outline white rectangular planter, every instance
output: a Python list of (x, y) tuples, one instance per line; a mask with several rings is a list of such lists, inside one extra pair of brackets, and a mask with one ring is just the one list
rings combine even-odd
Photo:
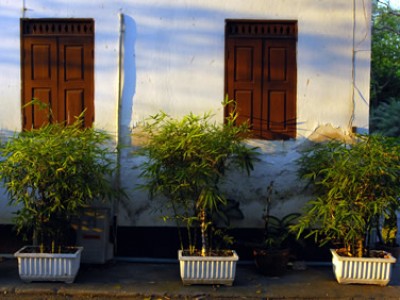
[(208, 256), (204, 257), (200, 256), (183, 256), (181, 250), (179, 250), (178, 255), (180, 263), (180, 274), (184, 285), (199, 284), (209, 284), (232, 285), (235, 277), (236, 268), (236, 264), (239, 259), (237, 253), (233, 250), (233, 256)]
[(79, 270), (81, 254), (83, 247), (76, 247), (76, 253), (62, 253), (58, 254), (48, 253), (25, 253), (24, 250), (31, 246), (25, 246), (14, 254), (14, 255), (18, 260), (19, 275), (22, 280), (27, 282), (38, 281), (59, 281), (69, 283), (73, 282)]
[(339, 283), (348, 284), (356, 283), (359, 284), (374, 284), (384, 286), (390, 282), (392, 265), (397, 260), (388, 253), (388, 258), (380, 258), (364, 257), (360, 258), (356, 257), (345, 257), (338, 255), (334, 249), (331, 248), (333, 269), (336, 278)]

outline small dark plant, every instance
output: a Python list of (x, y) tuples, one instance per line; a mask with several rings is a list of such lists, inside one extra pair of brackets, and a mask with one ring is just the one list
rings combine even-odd
[(374, 135), (357, 135), (352, 144), (336, 141), (319, 144), (303, 154), (299, 161), (299, 176), (313, 184), (316, 197), (308, 202), (298, 223), (290, 228), (300, 236), (305, 233), (307, 237), (313, 237), (322, 245), (329, 242), (344, 248), (347, 255), (357, 257), (368, 256), (370, 230), (374, 225), (375, 220), (382, 216), (386, 217), (392, 214), (399, 206), (397, 199), (400, 193), (400, 147), (397, 139)]
[(270, 214), (273, 186), (274, 182), (272, 181), (267, 188), (266, 203), (265, 213), (263, 214), (264, 226), (264, 240), (262, 248), (267, 249), (282, 249), (288, 247), (288, 239), (293, 235), (290, 230), (290, 226), (295, 224), (296, 220), (300, 217), (300, 213), (292, 213), (288, 214), (281, 218), (279, 218)]
[(72, 125), (58, 124), (49, 124), (36, 129), (19, 133), (9, 139), (2, 146), (0, 150), (0, 177), (10, 197), (10, 204), (18, 207), (15, 219), (17, 232), (22, 233), (26, 236), (32, 234), (32, 239), (35, 244), (40, 245), (42, 250), (57, 252), (67, 243), (66, 238), (70, 229), (70, 220), (80, 209), (95, 200), (110, 198), (118, 192), (113, 186), (111, 179), (115, 166), (112, 156), (106, 145), (109, 140), (109, 135), (91, 128), (82, 128), (82, 118), (78, 118)]
[[(249, 174), (253, 167), (252, 163), (256, 155), (255, 149), (247, 147), (243, 142), (248, 135), (249, 131), (247, 124), (236, 126), (236, 115), (234, 112), (226, 118), (225, 123), (221, 125), (211, 122), (212, 115), (206, 114), (201, 116), (190, 113), (181, 119), (174, 119), (164, 113), (153, 115), (143, 130), (149, 141), (137, 153), (146, 157), (146, 161), (140, 166), (142, 172), (141, 176), (147, 180), (141, 187), (149, 191), (151, 196), (157, 195), (162, 196), (161, 208), (172, 211), (164, 219), (174, 219), (178, 227), (182, 250), (187, 250), (191, 253), (195, 253), (198, 248), (195, 237), (196, 228), (200, 227), (201, 239), (201, 255), (208, 255), (211, 251), (211, 245), (209, 233), (214, 224), (221, 207), (226, 206), (227, 200), (219, 188), (221, 182), (229, 167), (246, 170)], [(187, 236), (187, 243), (185, 246), (181, 230), (182, 225), (186, 226)]]
[(262, 217), (264, 221), (264, 236), (262, 242), (250, 243), (249, 245), (253, 247), (253, 253), (256, 265), (259, 271), (268, 276), (276, 276), (283, 275), (286, 271), (291, 253), (291, 248), (296, 240), (294, 234), (290, 232), (290, 226), (295, 223), (300, 214), (296, 213), (291, 213), (281, 218), (271, 215), (270, 212), (272, 200), (273, 186), (273, 182), (272, 180), (267, 188), (266, 199), (266, 205), (264, 213)]

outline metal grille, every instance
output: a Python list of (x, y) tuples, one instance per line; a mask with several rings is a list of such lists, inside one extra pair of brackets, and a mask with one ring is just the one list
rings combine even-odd
[(94, 35), (94, 24), (93, 20), (89, 19), (84, 20), (80, 19), (22, 19), (21, 22), (22, 35), (41, 36), (47, 36), (51, 35), (64, 36), (75, 35), (73, 36), (82, 35), (90, 36)]
[(237, 37), (258, 38), (262, 37), (269, 38), (290, 38), (294, 39), (297, 38), (297, 21), (253, 21), (231, 20), (227, 20), (226, 27), (226, 37)]

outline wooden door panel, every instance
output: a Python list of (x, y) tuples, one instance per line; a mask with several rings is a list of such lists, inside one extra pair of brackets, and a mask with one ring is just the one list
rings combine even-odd
[(31, 80), (35, 81), (36, 80), (52, 80), (52, 74), (51, 70), (52, 62), (52, 58), (54, 54), (54, 50), (52, 49), (54, 46), (51, 42), (39, 43), (37, 40), (36, 44), (34, 41), (31, 45), (31, 65), (30, 63), (31, 69)]
[(269, 121), (267, 130), (272, 131), (285, 131), (287, 123), (286, 122), (286, 90), (280, 91), (270, 91), (268, 99), (268, 108), (267, 110), (268, 114), (267, 118)]
[(296, 100), (297, 94), (296, 89), (297, 73), (296, 58), (297, 22), (273, 20), (269, 21), (249, 20), (227, 20), (225, 30), (226, 40), (226, 73), (225, 90), (229, 97), (237, 101), (238, 122), (250, 121), (254, 134), (259, 137), (269, 139), (287, 139), (296, 137)]
[(250, 45), (241, 45), (243, 46), (236, 45), (234, 48), (234, 75), (236, 83), (242, 82), (243, 83), (254, 83), (254, 70), (255, 50), (253, 45), (249, 46)]
[(38, 99), (42, 102), (47, 105), (48, 109), (40, 108), (40, 107), (36, 105), (34, 106), (30, 105), (30, 110), (32, 122), (32, 127), (34, 128), (38, 128), (44, 125), (49, 123), (51, 112), (50, 114), (51, 104), (52, 94), (52, 90), (48, 88), (34, 88), (32, 92), (33, 98)]
[(236, 90), (235, 93), (234, 98), (236, 101), (236, 108), (238, 115), (237, 120), (236, 120), (238, 124), (240, 124), (248, 122), (251, 124), (254, 122), (252, 114), (253, 101), (254, 97), (252, 90)]
[(62, 50), (61, 48), (62, 65), (65, 72), (63, 75), (64, 81), (65, 83), (70, 82), (82, 82), (84, 79), (84, 45), (75, 45), (77, 44), (68, 45), (68, 41), (63, 40), (64, 43), (61, 44)]
[(93, 45), (93, 39), (90, 37), (67, 37), (59, 39), (60, 59), (60, 77), (59, 88), (60, 108), (58, 114), (58, 119), (65, 121), (69, 124), (85, 110), (84, 126), (89, 126), (93, 123), (94, 109), (93, 104), (94, 92), (94, 88), (93, 84), (94, 80)]
[(72, 124), (76, 119), (83, 111), (85, 109), (84, 96), (84, 90), (82, 89), (76, 89), (72, 90), (67, 90), (65, 94), (65, 109), (63, 110), (66, 114), (62, 117), (65, 119), (67, 124)]
[(237, 122), (239, 124), (246, 122), (250, 123), (253, 131), (260, 131), (260, 121), (259, 109), (261, 105), (261, 89), (260, 85), (262, 73), (262, 62), (261, 41), (257, 40), (229, 39), (227, 45), (228, 56), (227, 69), (227, 91), (229, 98), (236, 101), (238, 115)]
[(22, 95), (22, 103), (25, 107), (23, 108), (24, 129), (37, 128), (49, 122), (49, 111), (44, 111), (30, 105), (25, 106), (28, 103), (34, 98), (36, 98), (49, 105), (53, 111), (57, 111), (57, 104), (54, 98), (57, 93), (57, 69), (53, 67), (57, 60), (57, 45), (55, 39), (41, 38), (24, 38), (22, 45), (22, 74), (23, 78)]
[(286, 64), (287, 58), (287, 49), (284, 47), (272, 47), (267, 43), (268, 67), (268, 76), (269, 74), (268, 81), (271, 82), (287, 82), (287, 62)]
[(65, 122), (69, 124), (73, 122), (77, 116), (86, 111), (84, 120), (85, 126), (91, 126), (94, 120), (94, 20), (86, 19), (21, 19), (21, 42), (22, 48), (21, 53), (22, 91), (22, 104), (25, 105), (35, 97), (44, 102), (49, 104), (53, 113), (52, 118), (45, 120), (46, 113), (38, 110), (36, 106), (30, 105), (23, 109), (24, 122), (23, 127), (28, 130), (34, 127), (38, 127), (47, 122)]
[(276, 40), (270, 39), (264, 41), (263, 54), (264, 59), (263, 78), (263, 94), (262, 121), (262, 127), (263, 137), (270, 139), (285, 139), (295, 137), (296, 127), (296, 71), (296, 60), (295, 43), (291, 40)]

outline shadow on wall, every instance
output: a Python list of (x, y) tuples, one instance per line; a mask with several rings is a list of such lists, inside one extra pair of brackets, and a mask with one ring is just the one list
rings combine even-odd
[[(229, 7), (211, 9), (205, 5), (154, 5), (141, 3), (137, 6), (133, 15), (137, 24), (137, 40), (138, 48), (136, 66), (140, 74), (140, 88), (149, 90), (147, 99), (137, 99), (134, 107), (144, 114), (148, 112), (156, 113), (160, 107), (171, 113), (176, 113), (174, 101), (186, 100), (180, 103), (179, 110), (195, 110), (201, 107), (213, 107), (215, 100), (208, 106), (209, 95), (221, 89), (221, 100), (223, 97), (221, 72), (224, 67), (224, 23), (227, 18), (274, 19), (272, 15), (264, 14), (260, 11), (235, 10), (235, 4)], [(303, 13), (289, 12), (282, 14), (289, 19), (298, 18), (298, 85), (299, 100), (306, 103), (301, 109), (305, 111), (314, 111), (315, 97), (333, 99), (340, 97), (347, 97), (348, 93), (328, 88), (352, 80), (352, 70), (351, 51), (356, 50), (358, 65), (363, 66), (368, 64), (367, 56), (362, 55), (364, 46), (363, 42), (367, 36), (359, 36), (353, 41), (353, 15), (351, 2), (334, 2), (322, 6), (320, 1), (311, 2), (307, 9), (307, 20)], [(337, 102), (330, 100), (318, 109), (321, 119), (334, 125), (338, 120), (348, 120), (348, 115), (338, 115)], [(157, 93), (152, 93), (153, 88), (159, 91), (165, 91), (165, 98), (160, 101), (152, 100), (153, 96), (158, 97)], [(365, 18), (365, 31), (368, 27), (368, 20)], [(203, 103), (197, 107), (199, 99), (204, 99)], [(327, 34), (329, 28), (335, 29)], [(358, 49), (351, 49), (354, 45)]]
[(130, 122), (133, 110), (133, 101), (136, 90), (136, 59), (135, 46), (137, 35), (136, 24), (133, 18), (125, 14), (121, 14), (122, 44), (120, 45), (121, 49), (121, 68), (122, 66), (121, 75), (122, 84), (121, 91), (121, 101), (119, 110), (120, 116), (120, 135), (121, 139), (120, 141), (122, 145), (128, 145), (130, 142), (130, 136), (132, 125)]
[[(106, 49), (115, 43), (115, 33), (112, 29), (115, 15), (110, 12), (117, 10), (124, 12), (125, 28), (123, 44), (124, 60), (123, 106), (121, 119), (122, 125), (122, 133), (127, 130), (128, 122), (132, 122), (132, 104), (145, 115), (149, 112), (155, 113), (161, 108), (167, 108), (174, 113), (176, 99), (186, 99), (180, 103), (181, 110), (197, 110), (209, 107), (216, 107), (214, 95), (220, 92), (220, 100), (224, 98), (222, 73), (224, 65), (224, 19), (274, 19), (278, 17), (288, 19), (298, 19), (299, 27), (298, 69), (303, 75), (299, 77), (299, 96), (305, 99), (318, 95), (323, 101), (324, 93), (333, 94), (338, 91), (334, 89), (316, 93), (322, 83), (331, 82), (330, 86), (347, 74), (352, 63), (347, 54), (352, 45), (352, 1), (333, 1), (329, 2), (313, 1), (303, 5), (301, 1), (296, 1), (291, 10), (285, 9), (285, 5), (279, 5), (274, 1), (259, 1), (259, 9), (234, 3), (216, 5), (210, 1), (194, 3), (179, 1), (173, 4), (161, 1), (126, 1), (122, 4), (112, 1), (106, 1), (95, 5), (90, 2), (77, 5), (77, 1), (43, 0), (42, 6), (47, 7), (47, 15), (60, 16), (56, 13), (60, 8), (70, 16), (92, 16), (96, 18), (96, 41), (101, 41)], [(18, 38), (15, 30), (10, 33), (1, 33), (2, 41), (0, 54), (1, 68), (19, 69), (19, 51), (15, 51)], [(107, 72), (114, 69), (115, 58), (102, 57), (96, 61), (96, 73)], [(5, 28), (16, 23), (15, 11), (5, 6), (0, 12)], [(26, 17), (41, 17), (40, 5), (32, 1), (26, 1)], [(140, 85), (146, 94), (146, 99), (133, 100), (137, 90), (137, 69), (140, 75)], [(332, 122), (336, 105), (327, 103), (324, 116), (327, 122)], [(166, 91), (166, 95), (162, 101), (151, 99), (158, 96), (153, 90)], [(101, 97), (101, 91), (105, 87), (96, 87), (96, 95)], [(359, 56), (363, 64), (368, 63), (363, 56)], [(328, 34), (322, 29), (333, 28)], [(357, 47), (362, 40), (362, 36), (356, 42)], [(365, 19), (366, 28), (370, 23)], [(309, 100), (311, 109), (314, 102)], [(307, 81), (310, 86), (305, 87)]]

